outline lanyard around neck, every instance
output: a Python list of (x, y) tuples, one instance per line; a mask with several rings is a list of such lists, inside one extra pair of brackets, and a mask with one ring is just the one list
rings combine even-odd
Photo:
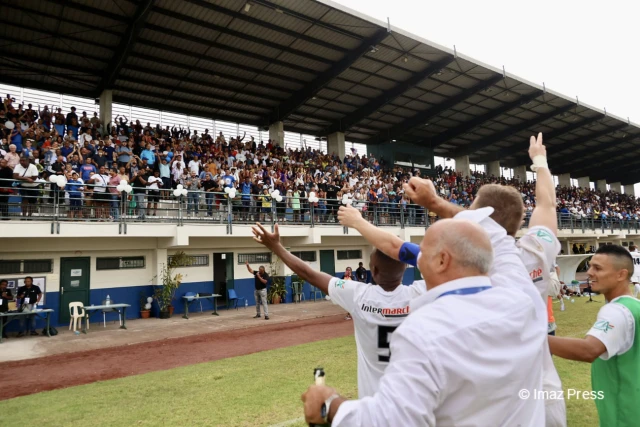
[(488, 289), (491, 289), (491, 286), (480, 286), (478, 287), (474, 287), (458, 289), (446, 292), (437, 297), (436, 299), (449, 295), (466, 295), (475, 294), (484, 291)]

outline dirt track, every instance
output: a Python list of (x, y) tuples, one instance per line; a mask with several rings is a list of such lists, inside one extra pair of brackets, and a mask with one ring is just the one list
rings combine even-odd
[[(3, 378), (0, 394), (0, 400), (56, 389), (161, 370), (232, 357), (353, 334), (353, 322), (343, 320), (343, 314), (323, 318), (276, 324), (270, 326), (212, 333), (118, 347), (51, 356), (22, 361), (3, 363), (3, 371), (12, 372), (26, 367), (37, 375), (22, 376), (8, 375)], [(189, 351), (184, 350), (188, 346)]]

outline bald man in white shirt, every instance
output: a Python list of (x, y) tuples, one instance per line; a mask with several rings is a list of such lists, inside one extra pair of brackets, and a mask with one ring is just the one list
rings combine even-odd
[[(374, 396), (350, 402), (328, 386), (312, 386), (303, 396), (306, 422), (314, 423), (332, 422), (332, 426), (432, 426), (455, 425), (478, 426), (538, 426), (544, 424), (544, 401), (534, 399), (522, 399), (517, 395), (520, 390), (540, 390), (542, 385), (542, 362), (541, 353), (546, 335), (546, 322), (540, 327), (533, 299), (518, 290), (506, 287), (495, 288), (488, 276), (493, 259), (491, 241), (481, 227), (468, 220), (453, 219), (440, 221), (428, 229), (420, 246), (421, 254), (418, 265), (427, 285), (427, 293), (413, 301), (409, 316), (394, 333), (391, 342), (391, 359)], [(521, 280), (531, 284), (516, 251), (501, 251), (500, 256), (520, 270)], [(490, 209), (469, 214), (478, 222), (491, 213)]]

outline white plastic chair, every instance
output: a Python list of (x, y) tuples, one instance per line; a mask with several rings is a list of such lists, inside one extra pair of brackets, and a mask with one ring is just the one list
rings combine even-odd
[[(71, 320), (70, 321), (69, 330), (71, 330), (73, 324), (73, 331), (76, 332), (79, 324), (81, 327), (82, 321), (86, 315), (83, 303), (81, 302), (70, 302), (69, 305), (70, 316)], [(88, 323), (87, 326), (88, 329)]]

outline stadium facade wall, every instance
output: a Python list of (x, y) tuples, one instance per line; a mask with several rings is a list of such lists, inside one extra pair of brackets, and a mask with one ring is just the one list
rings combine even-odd
[[(63, 224), (63, 231), (75, 229), (74, 235), (62, 233), (58, 236), (50, 234), (50, 224), (45, 224), (37, 237), (39, 223), (19, 223), (3, 229), (3, 243), (0, 247), (0, 260), (52, 260), (51, 271), (26, 274), (0, 274), (0, 278), (19, 279), (28, 275), (46, 278), (45, 306), (56, 311), (52, 318), (52, 325), (67, 326), (59, 321), (61, 310), (69, 310), (60, 306), (61, 259), (84, 257), (90, 259), (90, 286), (88, 304), (101, 304), (108, 294), (113, 301), (130, 304), (131, 308), (127, 312), (127, 318), (139, 318), (141, 293), (150, 297), (157, 275), (168, 256), (180, 250), (192, 255), (207, 255), (209, 260), (208, 265), (181, 268), (176, 271), (183, 274), (183, 282), (177, 293), (178, 300), (174, 304), (176, 315), (184, 311), (180, 298), (187, 292), (214, 292), (214, 254), (233, 253), (233, 287), (239, 296), (247, 298), (249, 305), (255, 305), (253, 294), (253, 279), (239, 259), (239, 255), (266, 253), (266, 249), (252, 242), (249, 227), (234, 226), (233, 235), (222, 234), (210, 235), (215, 227), (160, 225), (151, 226), (141, 231), (131, 224), (127, 235), (108, 234), (116, 225), (92, 224), (91, 228), (75, 224)], [(329, 273), (341, 278), (347, 266), (355, 270), (361, 260), (367, 268), (372, 248), (352, 229), (345, 235), (342, 227), (309, 227), (291, 226), (280, 228), (283, 242), (290, 251), (314, 251), (316, 261), (309, 263), (315, 268), (320, 268), (320, 250), (332, 250), (334, 267)], [(640, 236), (623, 233), (616, 234), (586, 233), (561, 230), (559, 237), (565, 254), (570, 254), (573, 243), (597, 246), (608, 242), (616, 244), (640, 244)], [(97, 259), (104, 257), (144, 257), (144, 267), (110, 270), (97, 270)], [(424, 228), (412, 228), (386, 227), (388, 231), (397, 235), (403, 240), (418, 243), (424, 234)], [(292, 302), (291, 279), (292, 272), (282, 265), (278, 274), (286, 277), (287, 292), (286, 303)], [(406, 286), (421, 276), (414, 268), (408, 268), (402, 278)], [(350, 259), (339, 259), (338, 251), (351, 251)], [(212, 310), (212, 302), (203, 300), (203, 310)], [(307, 301), (311, 297), (309, 284), (305, 284), (304, 291)], [(219, 306), (224, 309), (226, 295), (219, 299)], [(259, 265), (268, 263), (252, 262), (251, 267), (256, 270)], [(189, 310), (199, 310), (199, 303), (194, 303)], [(108, 319), (117, 321), (117, 315), (107, 314)], [(92, 321), (102, 321), (98, 314)], [(7, 237), (17, 233), (20, 237)], [(15, 321), (9, 330), (17, 326)]]

